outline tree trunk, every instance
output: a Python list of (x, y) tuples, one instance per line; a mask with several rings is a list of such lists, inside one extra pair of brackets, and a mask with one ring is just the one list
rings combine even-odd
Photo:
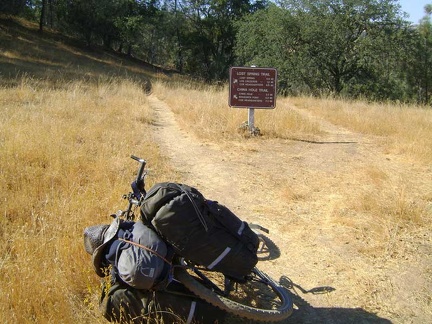
[(45, 23), (45, 19), (46, 5), (47, 0), (42, 0), (42, 5), (40, 18), (39, 27), (39, 32), (43, 33), (43, 27)]

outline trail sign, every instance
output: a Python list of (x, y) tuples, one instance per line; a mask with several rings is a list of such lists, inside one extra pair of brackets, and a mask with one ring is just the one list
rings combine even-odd
[(277, 73), (276, 69), (272, 68), (244, 67), (231, 67), (230, 73), (229, 106), (233, 107), (252, 108), (262, 108), (271, 109), (275, 108), (276, 94)]

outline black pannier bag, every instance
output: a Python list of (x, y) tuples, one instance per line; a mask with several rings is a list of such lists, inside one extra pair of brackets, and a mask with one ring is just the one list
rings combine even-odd
[(165, 290), (157, 291), (153, 291), (136, 289), (118, 281), (103, 281), (102, 288), (102, 292), (99, 304), (99, 309), (104, 317), (110, 322), (130, 324), (141, 323), (188, 323), (203, 324), (224, 323), (227, 313), (208, 303), (200, 299), (191, 293), (181, 284), (175, 281), (171, 282)]
[(154, 228), (162, 238), (172, 246), (177, 254), (193, 262), (224, 274), (234, 279), (241, 280), (249, 274), (258, 261), (257, 254), (259, 239), (256, 233), (252, 231), (248, 224), (240, 219), (226, 207), (215, 201), (208, 200), (195, 188), (182, 184), (166, 182), (154, 185), (148, 192), (141, 207), (141, 215), (143, 222)]

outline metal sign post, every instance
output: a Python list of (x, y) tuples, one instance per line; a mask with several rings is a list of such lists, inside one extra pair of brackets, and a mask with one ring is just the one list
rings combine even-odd
[(267, 109), (274, 109), (276, 104), (276, 93), (277, 73), (276, 69), (272, 68), (244, 67), (231, 67), (230, 72), (229, 107), (248, 108), (248, 126), (251, 133), (255, 133), (254, 118), (254, 108)]
[(255, 131), (254, 120), (254, 108), (248, 108), (248, 123), (249, 131), (252, 133), (256, 132)]

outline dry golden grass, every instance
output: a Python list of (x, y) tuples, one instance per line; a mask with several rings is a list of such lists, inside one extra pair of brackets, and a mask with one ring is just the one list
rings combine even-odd
[[(325, 133), (318, 123), (303, 116), (292, 109), (293, 105), (353, 132), (380, 137), (386, 151), (407, 156), (412, 156), (426, 164), (432, 160), (432, 112), (431, 108), (405, 105), (354, 102), (332, 99), (300, 98), (278, 98), (276, 109), (255, 109), (255, 124), (265, 137), (310, 140)], [(155, 94), (161, 99), (168, 103), (182, 123), (189, 126), (197, 135), (203, 138), (216, 140), (227, 139), (238, 139), (246, 135), (238, 129), (248, 118), (247, 109), (237, 108), (229, 108), (228, 103), (228, 88), (178, 84), (174, 85), (164, 82), (157, 82), (153, 88)]]
[(43, 323), (61, 321), (65, 323), (99, 322), (101, 318), (94, 309), (99, 292), (98, 282), (90, 264), (90, 259), (83, 249), (82, 233), (85, 226), (109, 222), (109, 214), (127, 205), (120, 197), (129, 190), (128, 185), (137, 169), (136, 162), (129, 158), (131, 153), (147, 158), (151, 166), (159, 172), (152, 175), (152, 182), (161, 177), (169, 177), (169, 170), (148, 137), (147, 127), (152, 120), (146, 97), (140, 86), (128, 81), (101, 82), (98, 86), (79, 82), (71, 82), (62, 89), (55, 90), (41, 86), (40, 82), (29, 79), (22, 79), (17, 87), (0, 89), (0, 212), (0, 244), (3, 248), (0, 258), (0, 318), (7, 322), (21, 323), (36, 322)]
[(432, 109), (429, 107), (421, 107), (413, 105), (401, 105), (389, 103), (368, 103), (360, 101), (348, 101), (332, 99), (321, 99), (302, 97), (304, 98), (292, 98), (291, 102), (298, 107), (311, 112), (335, 124), (355, 132), (382, 137), (382, 139), (387, 151), (408, 156), (413, 156), (414, 159), (429, 163), (432, 159)]
[[(152, 121), (152, 113), (141, 86), (130, 81), (100, 80), (97, 84), (80, 81), (70, 82), (54, 89), (47, 87), (48, 82), (23, 78), (16, 87), (0, 88), (1, 211), (0, 238), (3, 249), (0, 262), (0, 283), (5, 293), (0, 295), (0, 317), (12, 322), (51, 322), (58, 317), (67, 322), (99, 322), (100, 318), (95, 307), (99, 293), (97, 280), (82, 246), (82, 231), (85, 226), (108, 221), (108, 214), (122, 206), (121, 194), (126, 192), (137, 166), (127, 157), (133, 153), (148, 158), (153, 169), (152, 182), (175, 176), (149, 140), (146, 128)], [(344, 206), (357, 215), (356, 219), (339, 217), (337, 221), (341, 225), (358, 228), (358, 238), (371, 241), (363, 247), (365, 254), (397, 253), (399, 236), (406, 224), (424, 225), (428, 221), (424, 205), (417, 203), (408, 192), (412, 189), (393, 185), (386, 172), (378, 168), (369, 168), (362, 172), (376, 186), (362, 189)], [(154, 88), (155, 93), (170, 104), (183, 122), (193, 126), (200, 136), (211, 140), (224, 139), (243, 141), (236, 129), (246, 115), (246, 110), (227, 108), (226, 91), (209, 88), (197, 89), (173, 89), (158, 83)], [(296, 114), (289, 109), (289, 100), (281, 100), (287, 111), (280, 108), (258, 114), (257, 122), (266, 136), (288, 138), (294, 134), (319, 134), (319, 125), (312, 123), (304, 128), (288, 125)], [(302, 190), (293, 186), (282, 194), (290, 200), (309, 200), (310, 190), (305, 185)], [(356, 117), (366, 120), (371, 117), (357, 112)], [(377, 220), (372, 227), (368, 215), (373, 215)], [(429, 114), (428, 110), (413, 110), (419, 113)], [(392, 119), (404, 122), (401, 116)], [(404, 110), (396, 110), (406, 117)], [(424, 196), (421, 201), (431, 200)]]
[[(241, 130), (241, 126), (248, 121), (248, 110), (243, 108), (231, 108), (228, 104), (228, 87), (198, 85), (190, 83), (186, 84), (161, 82), (153, 84), (153, 91), (159, 98), (169, 104), (181, 123), (190, 127), (199, 137), (215, 141), (240, 139), (250, 134)], [(321, 133), (319, 125), (303, 117), (291, 109), (287, 101), (277, 102), (277, 109), (255, 109), (255, 124), (266, 138), (283, 138), (290, 139), (295, 138), (300, 134), (304, 136), (312, 136)]]

